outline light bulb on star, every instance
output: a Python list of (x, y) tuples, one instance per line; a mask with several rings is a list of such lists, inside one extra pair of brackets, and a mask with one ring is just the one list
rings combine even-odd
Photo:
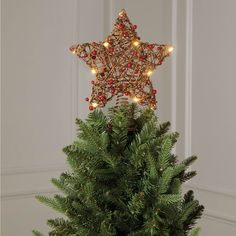
[(106, 46), (106, 49), (109, 45), (109, 43), (108, 42), (104, 42), (103, 44), (105, 48)]
[(139, 98), (135, 97), (132, 99), (136, 102), (139, 102), (141, 100)]
[(174, 49), (174, 47), (173, 46), (169, 46), (168, 48), (168, 52), (171, 53)]
[(149, 76), (154, 72), (151, 70), (149, 70), (147, 73), (148, 77)]
[(133, 44), (135, 47), (139, 46), (140, 42), (139, 44), (139, 41), (134, 41)]
[(91, 71), (92, 74), (96, 74), (96, 72), (97, 74), (96, 69), (92, 68)]
[(125, 15), (125, 10), (123, 9), (119, 12), (119, 16), (122, 17)]
[(98, 105), (98, 103), (94, 102), (93, 101), (92, 105), (95, 109)]

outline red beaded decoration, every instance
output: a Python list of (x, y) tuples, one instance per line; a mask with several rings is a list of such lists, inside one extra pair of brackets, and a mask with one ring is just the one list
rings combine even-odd
[(119, 96), (123, 94), (132, 98), (138, 103), (142, 105), (146, 105), (150, 106), (154, 109), (156, 109), (156, 95), (157, 91), (153, 87), (150, 78), (151, 73), (157, 66), (161, 65), (165, 57), (169, 56), (171, 51), (169, 45), (141, 42), (139, 37), (136, 32), (137, 25), (132, 24), (126, 14), (125, 10), (122, 10), (119, 15), (115, 23), (115, 25), (110, 35), (102, 42), (98, 42), (79, 44), (70, 47), (71, 52), (84, 60), (91, 69), (92, 73), (96, 75), (96, 79), (91, 83), (93, 84), (92, 89), (91, 99), (85, 98), (90, 104), (89, 109), (92, 110), (98, 107), (103, 107), (115, 96)]

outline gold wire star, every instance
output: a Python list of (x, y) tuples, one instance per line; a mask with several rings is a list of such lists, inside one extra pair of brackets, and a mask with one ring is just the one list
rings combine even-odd
[(115, 96), (120, 96), (122, 95), (131, 97), (133, 100), (142, 105), (147, 105), (156, 110), (156, 90), (153, 88), (150, 76), (156, 67), (162, 64), (165, 57), (169, 56), (173, 49), (173, 47), (169, 45), (150, 43), (142, 43), (135, 30), (136, 30), (137, 26), (132, 24), (127, 16), (127, 15), (124, 9), (119, 14), (112, 31), (105, 41), (97, 43), (87, 43), (74, 45), (70, 47), (71, 52), (83, 59), (90, 68), (92, 73), (96, 75), (96, 79), (93, 82), (91, 98), (85, 98), (90, 104), (89, 109), (92, 110), (97, 107), (103, 107)]

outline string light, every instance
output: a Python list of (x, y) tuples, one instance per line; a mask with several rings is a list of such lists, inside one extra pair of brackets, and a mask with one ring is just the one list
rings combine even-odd
[(136, 97), (135, 97), (132, 99), (136, 102), (139, 102), (140, 99)]
[(103, 44), (105, 48), (106, 46), (106, 49), (109, 45), (109, 43), (108, 42), (104, 42)]
[(98, 105), (98, 103), (94, 102), (93, 101), (92, 105), (95, 109)]
[(124, 16), (124, 10), (123, 10), (119, 12), (119, 16), (121, 17)]
[(135, 41), (134, 40), (133, 45), (137, 47), (137, 45), (138, 47), (140, 43), (139, 42), (139, 41)]
[(149, 70), (147, 73), (148, 77), (149, 76), (154, 72), (151, 70)]
[(170, 53), (175, 49), (173, 48), (175, 47), (171, 46), (169, 47), (168, 48), (168, 52)]
[(93, 68), (92, 67), (91, 72), (92, 74), (96, 74), (96, 70)]
[(70, 48), (71, 53), (76, 54), (76, 50), (73, 46), (71, 47)]

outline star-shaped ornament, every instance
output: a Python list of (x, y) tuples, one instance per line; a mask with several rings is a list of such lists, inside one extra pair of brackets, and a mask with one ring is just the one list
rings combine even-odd
[(156, 110), (156, 96), (157, 90), (154, 89), (151, 82), (150, 77), (156, 67), (162, 64), (165, 57), (169, 56), (173, 50), (173, 46), (167, 45), (141, 42), (136, 32), (137, 25), (132, 25), (124, 9), (119, 14), (111, 34), (107, 37), (105, 41), (97, 43), (95, 42), (74, 45), (70, 47), (70, 51), (79, 57), (83, 59), (90, 68), (92, 73), (96, 75), (96, 79), (92, 81), (92, 91), (91, 98), (85, 98), (90, 104), (89, 109), (92, 110), (97, 107), (103, 107), (115, 96), (119, 97), (124, 96), (130, 97), (136, 102), (142, 105), (147, 105)]

